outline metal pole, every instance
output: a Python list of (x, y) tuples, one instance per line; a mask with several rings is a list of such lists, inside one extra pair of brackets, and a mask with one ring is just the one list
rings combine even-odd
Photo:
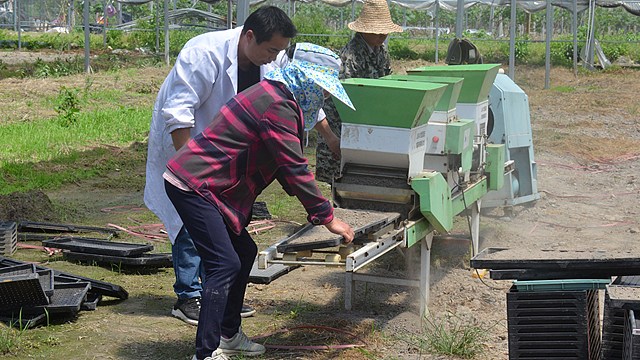
[(165, 44), (164, 49), (165, 61), (166, 65), (170, 65), (169, 52), (169, 29), (168, 14), (169, 0), (164, 0), (164, 38)]
[(89, 5), (90, 0), (84, 0), (83, 13), (84, 37), (84, 56), (85, 54), (84, 62), (85, 72), (90, 74), (90, 61), (89, 63), (90, 55), (90, 40), (89, 17), (89, 9), (90, 3)]
[(545, 84), (544, 89), (550, 89), (550, 44), (552, 36), (553, 28), (553, 12), (552, 5), (551, 1), (547, 0), (546, 7), (546, 37), (545, 60)]
[(16, 20), (15, 23), (17, 27), (18, 37), (18, 50), (21, 50), (22, 43), (21, 42), (21, 27), (20, 8), (20, 4), (19, 0), (15, 0), (15, 4), (14, 15), (16, 16)]
[(574, 76), (577, 76), (577, 60), (578, 56), (577, 29), (577, 0), (574, 0), (573, 3), (572, 25), (573, 39), (573, 64)]
[(227, 10), (227, 28), (230, 29), (232, 28), (233, 10), (233, 4), (232, 0), (228, 0), (227, 5), (228, 5)]
[(434, 5), (435, 5), (434, 13), (435, 19), (435, 63), (439, 63), (439, 0), (436, 0)]
[(590, 25), (589, 26), (590, 31), (589, 32), (589, 48), (588, 46), (589, 54), (587, 57), (589, 60), (589, 65), (595, 65), (596, 61), (595, 55), (596, 49), (596, 0), (591, 0), (592, 8)]
[(14, 27), (14, 31), (18, 32), (18, 26), (19, 28), (18, 21), (18, 14), (17, 16), (18, 10), (17, 12), (18, 4), (18, 0), (13, 0), (12, 6), (13, 14)]
[(351, 17), (350, 21), (353, 22), (355, 19), (355, 0), (352, 0), (351, 3)]
[(156, 54), (159, 52), (160, 40), (159, 19), (159, 6), (155, 6), (155, 13), (154, 11), (155, 17), (155, 50)]
[(516, 0), (511, 0), (510, 27), (510, 41), (509, 64), (509, 71), (508, 75), (511, 79), (515, 81), (515, 43), (516, 21)]
[(70, 5), (67, 12), (68, 14), (67, 24), (69, 32), (72, 30), (74, 25), (75, 25), (73, 20), (74, 16), (74, 0), (70, 0)]
[(119, 1), (117, 4), (118, 20), (118, 24), (122, 24), (123, 20), (122, 11), (122, 5)]
[(236, 13), (237, 20), (236, 22), (237, 26), (243, 25), (245, 21), (249, 14), (249, 0), (238, 0), (237, 3), (237, 15)]
[(456, 19), (456, 37), (460, 39), (461, 38), (462, 38), (463, 31), (464, 9), (464, 0), (457, 0)]
[(103, 3), (103, 46), (107, 47), (106, 46), (107, 32), (107, 14), (106, 12), (107, 0), (104, 0)]
[(493, 37), (495, 38), (496, 36), (494, 28), (494, 16), (495, 10), (494, 12), (494, 7), (493, 0), (490, 6), (490, 17), (489, 21), (490, 25), (490, 31)]

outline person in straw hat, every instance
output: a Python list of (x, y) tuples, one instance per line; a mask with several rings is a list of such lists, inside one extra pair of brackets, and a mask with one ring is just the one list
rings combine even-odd
[[(348, 28), (356, 32), (354, 36), (342, 50), (340, 54), (342, 62), (340, 74), (341, 79), (352, 78), (378, 78), (391, 74), (390, 57), (384, 43), (389, 33), (403, 32), (402, 27), (392, 22), (389, 8), (386, 0), (365, 0), (364, 5), (358, 18), (354, 21), (348, 24)], [(327, 143), (322, 137), (318, 137), (318, 145), (316, 151), (317, 160), (316, 179), (331, 184), (334, 178), (339, 172), (339, 162)], [(341, 121), (332, 101), (328, 100), (323, 108), (328, 121), (324, 122), (339, 138), (341, 133)]]

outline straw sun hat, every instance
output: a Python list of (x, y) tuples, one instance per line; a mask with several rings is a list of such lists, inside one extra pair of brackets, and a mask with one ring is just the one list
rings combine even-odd
[(378, 34), (387, 34), (395, 32), (402, 32), (403, 30), (401, 26), (397, 25), (392, 21), (388, 5), (386, 0), (365, 0), (364, 5), (359, 16), (355, 21), (348, 24), (348, 28), (356, 32)]

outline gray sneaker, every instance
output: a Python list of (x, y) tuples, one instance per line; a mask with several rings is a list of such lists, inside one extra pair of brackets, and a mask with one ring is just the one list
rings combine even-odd
[(200, 297), (184, 299), (178, 299), (173, 308), (171, 314), (175, 317), (180, 319), (189, 324), (197, 326), (200, 312)]
[(254, 315), (256, 312), (256, 310), (250, 306), (246, 305), (243, 305), (241, 311), (241, 317), (244, 318), (250, 317)]
[[(211, 354), (212, 355), (207, 357), (203, 360), (230, 360), (230, 358), (223, 353), (220, 349), (217, 349)], [(192, 358), (192, 360), (198, 360), (195, 354)]]
[(240, 328), (237, 334), (235, 334), (232, 338), (228, 339), (221, 338), (219, 346), (217, 350), (219, 350), (226, 355), (233, 355), (240, 354), (248, 357), (261, 355), (265, 353), (266, 349), (263, 345), (253, 342), (248, 338), (241, 328)]

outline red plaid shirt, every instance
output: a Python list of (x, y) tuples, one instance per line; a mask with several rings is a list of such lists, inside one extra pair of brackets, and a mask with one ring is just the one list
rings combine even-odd
[(189, 141), (167, 164), (168, 170), (187, 186), (218, 207), (231, 229), (237, 234), (248, 224), (253, 204), (258, 195), (272, 182), (277, 179), (288, 194), (296, 196), (305, 208), (310, 222), (317, 225), (329, 223), (333, 218), (333, 209), (330, 202), (322, 196), (309, 169), (302, 147), (304, 128), (301, 109), (283, 84), (268, 80), (264, 80), (232, 98), (223, 108), (206, 130)]

